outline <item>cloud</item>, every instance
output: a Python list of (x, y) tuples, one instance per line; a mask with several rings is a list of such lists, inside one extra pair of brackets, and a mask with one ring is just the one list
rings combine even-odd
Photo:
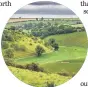
[[(50, 2), (50, 1), (38, 1), (38, 2), (33, 2), (33, 3), (31, 3), (31, 5), (60, 5), (59, 3), (56, 3), (56, 2)], [(29, 5), (30, 5), (30, 4)]]
[(71, 10), (66, 7), (62, 5), (27, 5), (25, 6), (16, 12), (15, 14), (36, 14), (34, 15), (39, 14), (45, 14), (58, 15), (74, 15), (74, 14)]
[(71, 10), (64, 6), (60, 4), (53, 2), (45, 1), (41, 1), (39, 2), (35, 2), (27, 5), (18, 10), (12, 17), (17, 17), (15, 16), (19, 17), (16, 15), (19, 15), (21, 17), (27, 17), (25, 16), (29, 17), (33, 17), (31, 16), (36, 17), (34, 16), (39, 17), (40, 17), (40, 15), (44, 17), (45, 16), (46, 17), (47, 15), (47, 17), (51, 16), (55, 17), (53, 16), (64, 15), (70, 15), (68, 16), (73, 15), (71, 16), (75, 15), (74, 12), (71, 11)]

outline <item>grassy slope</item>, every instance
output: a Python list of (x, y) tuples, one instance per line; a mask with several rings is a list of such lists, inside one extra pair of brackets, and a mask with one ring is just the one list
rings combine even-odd
[[(53, 52), (46, 54), (44, 54), (40, 57), (33, 56), (29, 57), (20, 57), (15, 60), (15, 62), (21, 64), (25, 64), (29, 63), (34, 62), (40, 63), (43, 68), (52, 73), (54, 73), (54, 74), (49, 74), (40, 72), (36, 72), (27, 70), (21, 69), (10, 67), (9, 68), (13, 73), (14, 75), (24, 82), (31, 85), (38, 87), (42, 87), (42, 85), (45, 85), (47, 81), (52, 82), (53, 80), (55, 84), (58, 85), (63, 83), (69, 80), (72, 77), (66, 77), (55, 74), (55, 73), (65, 72), (69, 73), (70, 76), (71, 74), (71, 76), (76, 73), (78, 72), (78, 71), (81, 67), (85, 58), (86, 54), (87, 41), (85, 40), (87, 39), (86, 36), (85, 32), (81, 32), (77, 33), (77, 32), (75, 33), (59, 35), (53, 35), (46, 38), (45, 40), (48, 40), (50, 38), (55, 38), (57, 42), (58, 42), (60, 46), (59, 51)], [(30, 38), (24, 39), (26, 38), (25, 36), (18, 42), (21, 44), (26, 44), (27, 47), (29, 44), (28, 42)], [(66, 60), (66, 62), (62, 62), (65, 60)], [(25, 40), (24, 42), (22, 41)]]
[(17, 77), (22, 81), (26, 83), (35, 87), (42, 87), (46, 86), (46, 83), (49, 82), (53, 82), (56, 84), (54, 85), (59, 85), (69, 80), (71, 77), (68, 76), (68, 77), (57, 75), (59, 74), (51, 74), (40, 72), (31, 71), (23, 69), (22, 69), (11, 67), (8, 68), (13, 72), (13, 74)]
[(72, 59), (85, 58), (86, 54), (86, 50), (84, 48), (78, 47), (61, 47), (60, 46), (59, 51), (53, 52), (46, 54), (44, 54), (40, 57), (32, 56), (34, 57), (28, 57), (16, 59), (16, 63), (25, 64), (33, 62), (42, 63), (47, 63), (59, 61)]
[(51, 38), (57, 39), (56, 40), (61, 47), (61, 45), (64, 46), (76, 46), (83, 47), (87, 47), (88, 43), (87, 42), (87, 37), (86, 32), (74, 32), (76, 33), (65, 34), (61, 35), (63, 34), (59, 35), (53, 35), (46, 38), (44, 39), (47, 40)]
[(59, 51), (54, 52), (52, 53), (53, 52), (46, 54), (44, 54), (40, 57), (32, 56), (34, 57), (26, 57), (17, 59), (16, 62), (18, 62), (24, 64), (32, 62), (44, 63), (51, 62), (56, 62), (58, 60), (65, 60), (79, 58), (85, 58), (87, 49), (86, 50), (87, 44), (87, 40), (86, 33), (84, 32), (78, 32), (74, 33), (68, 34), (57, 35), (53, 35), (46, 38), (45, 39), (46, 41), (51, 38), (57, 39), (56, 40), (60, 46)]
[[(55, 52), (51, 53), (53, 52), (46, 54), (44, 54), (40, 57), (35, 57), (37, 56), (30, 57), (20, 58), (16, 60), (16, 63), (25, 64), (29, 63), (34, 62), (40, 63), (42, 67), (44, 67), (47, 71), (52, 72), (62, 72), (63, 70), (70, 73), (71, 76), (73, 73), (77, 73), (78, 71), (81, 67), (85, 59), (86, 55), (86, 50), (87, 52), (86, 46), (87, 48), (87, 42), (86, 33), (84, 32), (75, 32), (77, 33), (66, 34), (60, 35), (56, 35), (50, 36), (44, 39), (47, 40), (50, 38), (55, 38), (56, 40), (59, 44), (60, 45), (66, 45), (64, 46), (60, 46), (59, 51)], [(63, 60), (67, 60), (67, 62), (70, 62), (68, 63), (62, 63), (59, 61), (65, 61)], [(71, 61), (72, 59), (72, 63)]]
[[(50, 48), (45, 47), (44, 45), (44, 41), (42, 40), (38, 37), (36, 41), (33, 39), (31, 39), (36, 37), (32, 36), (28, 37), (27, 35), (19, 33), (13, 33), (13, 38), (14, 36), (15, 40), (11, 42), (9, 40), (8, 43), (10, 47), (12, 44), (17, 44), (19, 46), (25, 46), (26, 50), (27, 51), (15, 51), (14, 49), (14, 54), (15, 58), (23, 57), (27, 56), (25, 57), (29, 56), (33, 56), (35, 53), (35, 49), (37, 45), (39, 45), (43, 47), (46, 53), (51, 51)], [(3, 56), (4, 54), (4, 48), (3, 50)], [(30, 44), (31, 44), (31, 45), (30, 46)]]
[(73, 59), (73, 60), (59, 61), (58, 63), (58, 61), (54, 63), (52, 63), (42, 64), (42, 66), (44, 69), (45, 67), (47, 71), (50, 72), (56, 73), (61, 72), (66, 72), (70, 74), (68, 75), (72, 75), (78, 72), (78, 71), (81, 67), (84, 61), (84, 59)]
[[(48, 48), (44, 46), (43, 39), (42, 41), (39, 37), (37, 41), (34, 41), (31, 37), (23, 36), (22, 34), (22, 37), (17, 43), (21, 45), (25, 45), (27, 49), (28, 52), (24, 52), (24, 53), (17, 52), (15, 53), (17, 57), (20, 57), (29, 56), (34, 55), (36, 46), (38, 45), (42, 46), (45, 50), (47, 52), (49, 52), (51, 50), (49, 49)], [(41, 43), (38, 43), (38, 41), (41, 41)], [(32, 45), (30, 45), (31, 42)], [(24, 54), (27, 53), (26, 55)], [(28, 55), (27, 56), (27, 54), (28, 54)], [(19, 56), (17, 56), (17, 55), (18, 55)]]

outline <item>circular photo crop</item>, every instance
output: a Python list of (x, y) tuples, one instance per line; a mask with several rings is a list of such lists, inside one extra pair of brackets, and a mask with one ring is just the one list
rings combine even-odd
[(9, 20), (3, 32), (2, 37), (1, 45), (2, 47), (2, 52), (5, 62), (9, 69), (18, 79), (27, 84), (36, 87), (54, 87), (64, 83), (71, 79), (78, 72), (82, 66), (86, 57), (87, 51), (87, 37), (85, 29), (82, 23), (78, 17), (71, 10), (64, 6), (60, 4), (54, 2), (46, 1), (38, 1), (40, 2), (35, 2), (27, 5), (23, 7), (14, 14)]

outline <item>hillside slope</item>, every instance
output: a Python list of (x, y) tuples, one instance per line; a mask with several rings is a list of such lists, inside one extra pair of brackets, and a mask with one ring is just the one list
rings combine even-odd
[(46, 41), (51, 38), (53, 38), (57, 41), (60, 46), (76, 46), (83, 47), (87, 48), (88, 44), (86, 32), (76, 32), (74, 33), (66, 34), (56, 35), (52, 35), (45, 38)]
[(50, 74), (42, 72), (37, 72), (23, 69), (15, 68), (10, 66), (9, 68), (16, 77), (19, 77), (17, 78), (24, 82), (35, 87), (45, 87), (48, 81), (50, 83), (54, 82), (55, 85), (59, 85), (65, 82), (71, 78), (70, 76), (66, 77), (67, 76), (61, 76), (57, 74)]

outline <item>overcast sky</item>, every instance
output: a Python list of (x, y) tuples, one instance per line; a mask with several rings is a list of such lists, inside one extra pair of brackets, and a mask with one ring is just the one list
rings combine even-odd
[(41, 1), (39, 2), (35, 2), (27, 5), (17, 11), (12, 17), (20, 17), (24, 18), (22, 17), (26, 18), (30, 17), (28, 18), (33, 18), (40, 17), (38, 18), (43, 17), (47, 18), (50, 17), (48, 18), (59, 17), (76, 17), (76, 16), (71, 10), (64, 6), (60, 4), (58, 4), (54, 2), (45, 1)]

